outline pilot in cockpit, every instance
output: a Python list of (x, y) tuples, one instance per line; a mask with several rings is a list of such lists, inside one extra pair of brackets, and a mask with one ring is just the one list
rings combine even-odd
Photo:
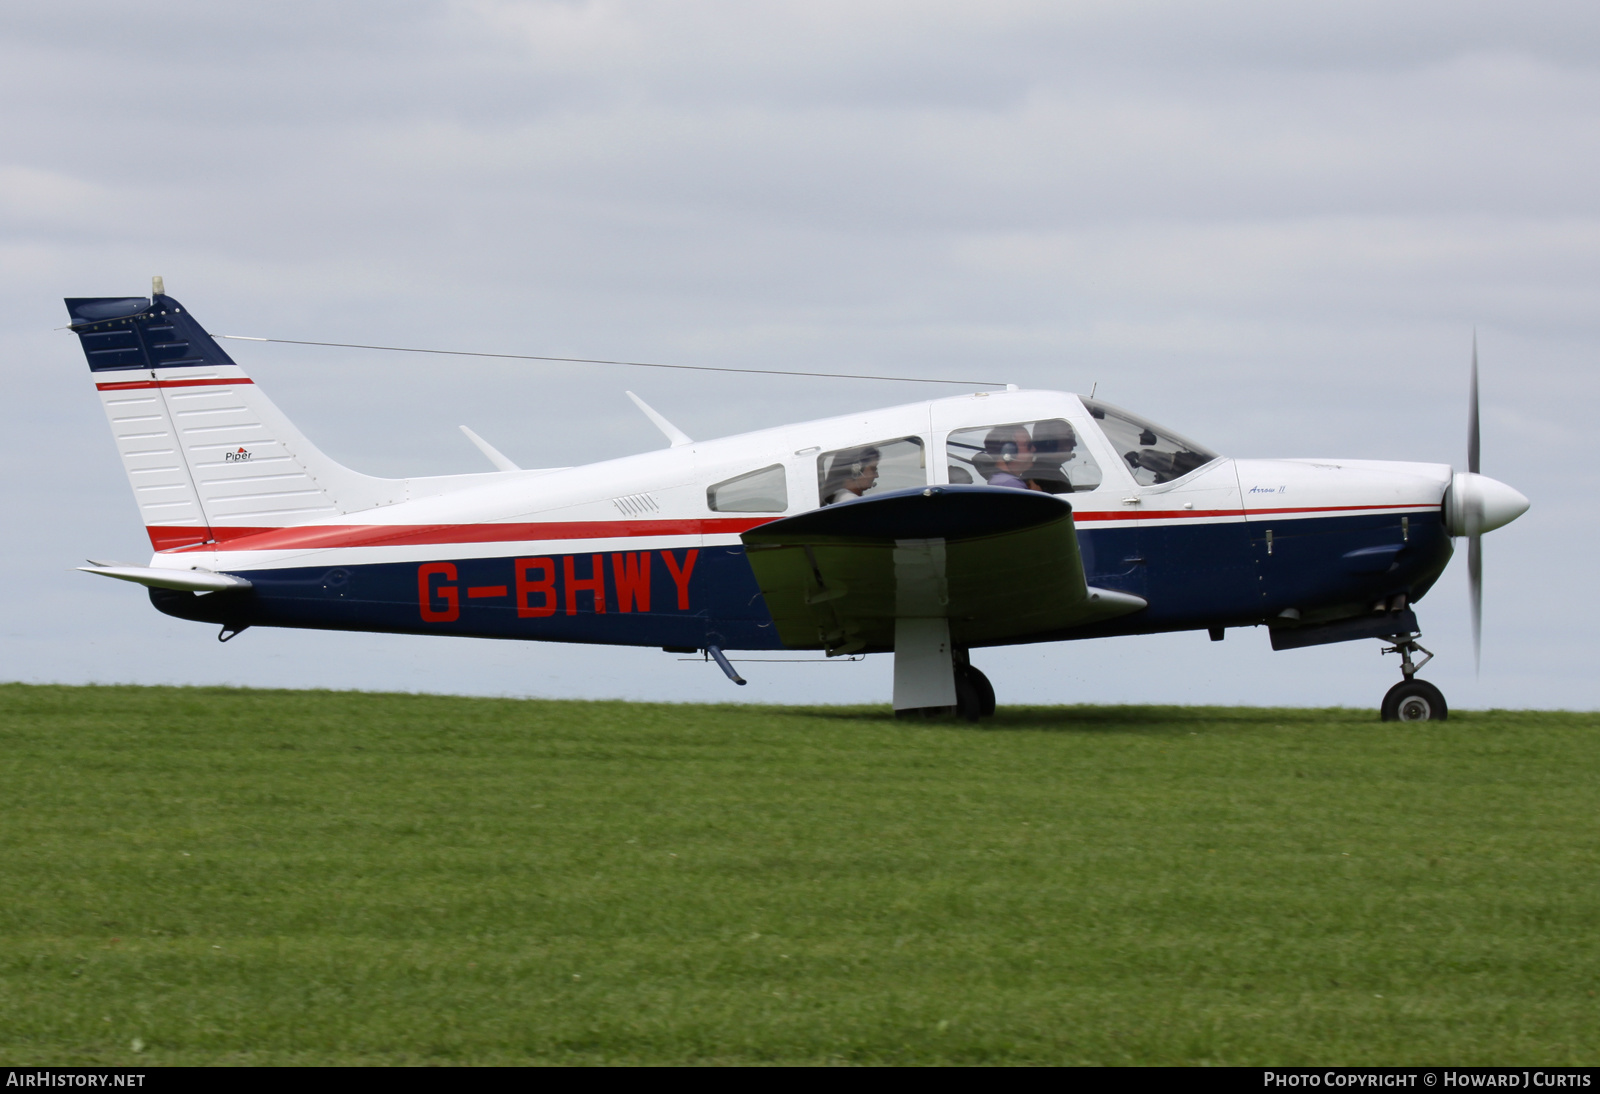
[(820, 492), (823, 506), (854, 500), (873, 487), (878, 482), (881, 453), (875, 446), (865, 446), (860, 448), (844, 450), (834, 454), (826, 479)]
[(990, 486), (1018, 489), (1039, 489), (1024, 478), (1034, 470), (1036, 451), (1033, 439), (1023, 425), (995, 426), (985, 438), (982, 457), (973, 461)]

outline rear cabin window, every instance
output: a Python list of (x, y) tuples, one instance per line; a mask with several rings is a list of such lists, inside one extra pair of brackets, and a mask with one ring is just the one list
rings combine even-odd
[(713, 512), (784, 512), (788, 506), (785, 469), (782, 465), (772, 465), (713, 485), (707, 489), (708, 505)]
[(823, 453), (818, 458), (819, 496), (824, 506), (909, 488), (926, 486), (928, 476), (923, 441), (916, 437), (904, 437)]
[(955, 484), (984, 484), (1058, 494), (1092, 490), (1100, 485), (1102, 477), (1098, 464), (1079, 442), (1073, 427), (1063, 419), (1052, 419), (1032, 422), (1008, 423), (953, 432), (946, 441), (950, 483)]

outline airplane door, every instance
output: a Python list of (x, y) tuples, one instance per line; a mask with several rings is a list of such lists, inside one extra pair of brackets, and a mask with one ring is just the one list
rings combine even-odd
[(1137, 495), (1138, 527), (1137, 545), (1146, 575), (1144, 595), (1159, 616), (1207, 626), (1251, 617), (1260, 610), (1260, 581), (1232, 461), (1220, 460), (1169, 485), (1139, 488)]
[[(1132, 555), (1145, 570), (1143, 595), (1150, 603), (1150, 618), (1166, 625), (1189, 628), (1235, 625), (1260, 618), (1261, 586), (1246, 524), (1235, 463), (1165, 429), (1111, 405), (1084, 398), (1083, 404), (1098, 427), (1098, 439), (1109, 448), (1108, 484), (1114, 470), (1128, 489), (1119, 507), (1127, 516), (1112, 527), (1134, 527)], [(1101, 519), (1116, 520), (1108, 511)]]

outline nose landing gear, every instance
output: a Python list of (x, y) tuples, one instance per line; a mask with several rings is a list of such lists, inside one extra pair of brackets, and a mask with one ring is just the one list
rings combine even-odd
[[(1401, 670), (1404, 680), (1390, 689), (1382, 700), (1381, 715), (1383, 721), (1442, 721), (1448, 718), (1448, 707), (1442, 693), (1432, 684), (1415, 678), (1415, 674), (1435, 656), (1415, 641), (1417, 635), (1391, 636), (1395, 644), (1381, 650), (1384, 654), (1399, 653), (1402, 659)], [(1420, 661), (1413, 663), (1412, 652), (1421, 652), (1424, 656)]]

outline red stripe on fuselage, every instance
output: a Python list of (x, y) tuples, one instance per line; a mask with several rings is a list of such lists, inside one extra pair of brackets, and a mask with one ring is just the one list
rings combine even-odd
[(1393, 504), (1308, 507), (1292, 507), (1261, 509), (1248, 509), (1244, 511), (1247, 515), (1266, 515), (1311, 512), (1332, 512), (1437, 508), (1439, 503), (1427, 502)]
[(1093, 511), (1085, 511), (1075, 510), (1073, 514), (1075, 522), (1102, 521), (1145, 520), (1172, 518), (1206, 518), (1227, 517), (1240, 518), (1245, 514), (1240, 510), (1213, 510), (1141, 511), (1130, 508), (1129, 510)]
[[(203, 551), (322, 549), (377, 546), (400, 546), (734, 534), (768, 523), (776, 517), (614, 521), (431, 525), (322, 525), (281, 528), (241, 527), (225, 528), (152, 526), (147, 529), (156, 550)], [(1073, 514), (1078, 522), (1171, 520), (1315, 513), (1432, 509), (1431, 503), (1400, 504), (1306, 507), (1242, 510), (1080, 511)]]
[[(299, 550), (381, 546), (444, 545), (451, 544), (736, 534), (776, 518), (700, 519), (434, 525), (322, 525), (281, 528), (195, 528), (149, 527), (152, 543), (184, 536), (193, 544), (174, 548), (179, 551)], [(193, 542), (214, 538), (215, 542)]]
[(191, 387), (200, 386), (252, 385), (254, 381), (246, 377), (234, 379), (209, 378), (201, 379), (155, 380), (97, 383), (97, 390), (104, 391), (157, 388)]
[(1230, 517), (1255, 517), (1303, 513), (1329, 513), (1407, 509), (1411, 510), (1435, 508), (1437, 503), (1425, 502), (1399, 504), (1289, 507), (1264, 509), (1226, 510), (1118, 510), (1087, 512), (1075, 510), (1074, 519), (1079, 522), (1090, 521), (1154, 520)]

